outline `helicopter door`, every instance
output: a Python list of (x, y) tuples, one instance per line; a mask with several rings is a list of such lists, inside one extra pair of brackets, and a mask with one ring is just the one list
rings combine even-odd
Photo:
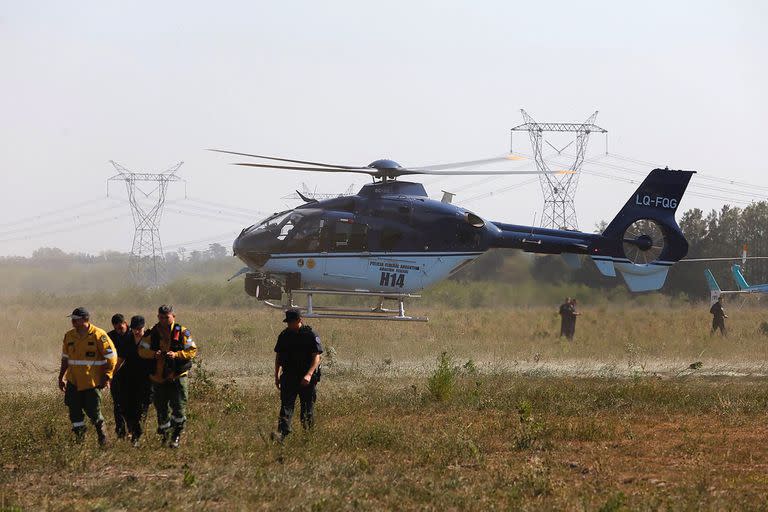
[(325, 271), (324, 275), (328, 282), (328, 286), (356, 289), (365, 289), (369, 259), (368, 250), (368, 228), (367, 224), (357, 223), (351, 218), (329, 219), (327, 244), (328, 242), (328, 252), (325, 261)]

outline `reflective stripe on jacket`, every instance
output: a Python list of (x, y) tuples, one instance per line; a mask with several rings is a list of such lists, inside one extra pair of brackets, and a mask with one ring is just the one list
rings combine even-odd
[(79, 391), (97, 387), (100, 383), (104, 375), (112, 377), (117, 361), (117, 353), (113, 343), (104, 330), (103, 330), (90, 323), (87, 334), (80, 336), (74, 328), (65, 334), (62, 347), (62, 356), (67, 362), (66, 381), (76, 386)]

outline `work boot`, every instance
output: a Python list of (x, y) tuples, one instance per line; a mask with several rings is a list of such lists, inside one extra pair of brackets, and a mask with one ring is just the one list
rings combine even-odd
[(286, 435), (281, 432), (277, 431), (276, 432), (272, 432), (270, 433), (270, 437), (271, 441), (282, 445), (286, 436)]
[(77, 444), (81, 444), (84, 440), (86, 431), (86, 427), (84, 426), (80, 426), (82, 427), (73, 427), (73, 432), (75, 436), (75, 441)]
[(107, 437), (104, 431), (104, 425), (102, 421), (95, 425), (97, 433), (98, 439), (98, 443), (100, 447), (105, 447), (107, 444)]
[(157, 432), (161, 437), (161, 446), (166, 446), (167, 442), (168, 444), (169, 433), (168, 429), (162, 429), (158, 428)]
[(180, 437), (183, 430), (183, 425), (177, 426), (173, 429), (173, 432), (169, 446), (171, 448), (178, 448), (180, 444)]

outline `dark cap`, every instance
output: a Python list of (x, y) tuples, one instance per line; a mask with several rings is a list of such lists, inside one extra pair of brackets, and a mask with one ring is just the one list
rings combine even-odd
[(68, 315), (69, 318), (74, 320), (75, 319), (89, 319), (90, 315), (88, 311), (83, 307), (77, 307), (72, 311), (71, 315)]
[(301, 318), (300, 310), (296, 309), (290, 309), (285, 311), (285, 318), (282, 322), (290, 322), (300, 320)]
[(161, 315), (173, 314), (174, 312), (173, 306), (169, 304), (162, 304), (158, 309), (158, 314)]
[(136, 315), (131, 318), (130, 323), (130, 329), (139, 329), (143, 327), (145, 327), (145, 321), (144, 317), (139, 315)]
[(117, 313), (112, 316), (111, 321), (112, 325), (117, 325), (121, 324), (125, 322), (125, 318), (123, 314), (119, 313)]

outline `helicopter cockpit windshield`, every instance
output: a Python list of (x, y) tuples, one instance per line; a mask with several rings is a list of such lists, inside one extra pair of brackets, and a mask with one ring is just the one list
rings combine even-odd
[(322, 210), (308, 208), (289, 210), (277, 213), (246, 229), (239, 238), (239, 248), (263, 253), (304, 252), (310, 252), (320, 250), (320, 236), (323, 225)]

